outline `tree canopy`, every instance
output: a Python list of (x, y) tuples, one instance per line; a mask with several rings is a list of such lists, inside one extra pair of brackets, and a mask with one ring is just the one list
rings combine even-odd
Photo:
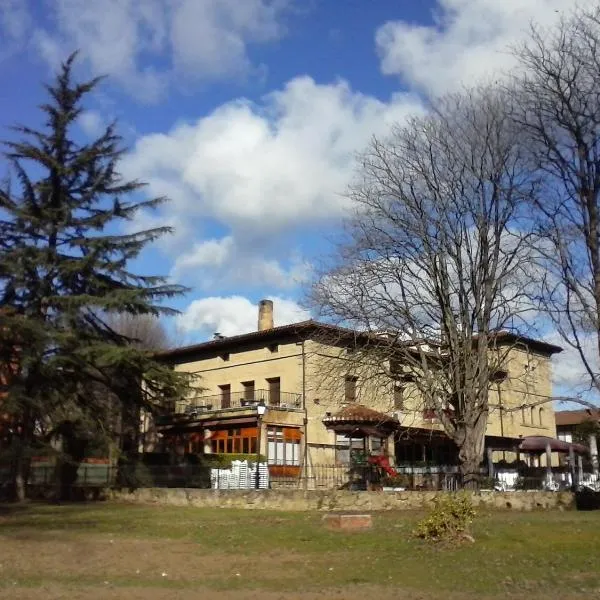
[(163, 302), (185, 292), (185, 287), (170, 284), (164, 277), (137, 273), (131, 265), (147, 245), (170, 232), (168, 226), (136, 231), (136, 216), (141, 209), (152, 209), (165, 202), (167, 198), (139, 199), (144, 183), (124, 180), (117, 169), (125, 148), (113, 122), (98, 138), (88, 142), (79, 140), (75, 126), (84, 108), (84, 102), (100, 80), (76, 81), (73, 72), (76, 55), (72, 55), (60, 68), (54, 81), (45, 87), (49, 98), (40, 108), (46, 121), (40, 130), (22, 125), (13, 128), (16, 139), (5, 141), (5, 156), (10, 165), (10, 176), (0, 190), (0, 301), (1, 361), (12, 370), (3, 407), (16, 422), (15, 453), (16, 488), (22, 487), (26, 472), (27, 454), (37, 431), (44, 428), (54, 413), (69, 401), (81, 413), (95, 420), (107, 419), (107, 408), (102, 389), (110, 390), (125, 404), (154, 408), (163, 397), (177, 393), (184, 381), (113, 324), (112, 315), (123, 314), (157, 316), (174, 312)]

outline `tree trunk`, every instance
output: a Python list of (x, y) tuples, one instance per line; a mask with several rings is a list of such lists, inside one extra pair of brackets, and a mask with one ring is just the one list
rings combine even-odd
[(480, 472), (480, 466), (483, 459), (484, 452), (485, 430), (478, 427), (474, 427), (465, 430), (463, 436), (463, 442), (459, 446), (459, 469), (462, 481), (462, 486), (464, 489), (475, 490), (479, 488)]
[(26, 486), (28, 478), (30, 465), (30, 461), (27, 455), (28, 442), (27, 435), (24, 431), (22, 437), (16, 441), (17, 445), (13, 466), (12, 480), (13, 497), (16, 502), (24, 502), (26, 499)]
[[(21, 421), (20, 432), (12, 439), (15, 446), (15, 451), (13, 456), (12, 473), (12, 492), (13, 500), (17, 502), (25, 502), (27, 495), (27, 483), (29, 475), (31, 460), (30, 456), (31, 442), (33, 438), (33, 419), (29, 410), (25, 410), (21, 417)], [(16, 425), (17, 431), (19, 428), (18, 423)]]
[(26, 470), (23, 464), (23, 460), (18, 462), (16, 467), (14, 477), (14, 497), (17, 502), (24, 502), (26, 499), (26, 482), (25, 484), (27, 478), (25, 472)]

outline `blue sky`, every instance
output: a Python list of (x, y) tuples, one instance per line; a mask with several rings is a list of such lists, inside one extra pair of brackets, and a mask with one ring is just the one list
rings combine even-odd
[[(164, 273), (193, 290), (173, 304), (184, 313), (178, 322), (180, 341), (203, 340), (217, 330), (229, 335), (255, 328), (256, 302), (263, 297), (275, 298), (275, 321), (280, 324), (308, 317), (299, 304), (314, 265), (330, 250), (327, 240), (337, 232), (346, 207), (344, 193), (353, 175), (353, 156), (365, 146), (373, 134), (384, 135), (390, 126), (423, 109), (425, 98), (509, 72), (512, 60), (506, 48), (522, 39), (531, 20), (547, 27), (574, 4), (571, 0), (95, 0), (0, 0), (0, 78), (5, 84), (0, 99), (0, 126), (4, 129), (16, 122), (39, 124), (38, 105), (43, 98), (41, 83), (72, 50), (80, 49), (78, 73), (82, 78), (105, 73), (108, 77), (91, 100), (79, 125), (81, 136), (95, 136), (106, 122), (116, 118), (130, 150), (122, 166), (123, 174), (149, 182), (148, 193), (169, 195), (173, 201), (158, 213), (141, 215), (134, 228), (169, 223), (177, 233), (157, 244), (140, 261), (139, 270)], [(576, 363), (562, 359), (565, 381), (573, 376)]]

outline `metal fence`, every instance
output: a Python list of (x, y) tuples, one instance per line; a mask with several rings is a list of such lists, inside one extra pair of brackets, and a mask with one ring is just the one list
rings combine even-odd
[(192, 416), (196, 416), (205, 412), (235, 408), (250, 408), (262, 404), (274, 408), (301, 408), (301, 395), (297, 393), (285, 392), (277, 390), (257, 389), (251, 391), (233, 392), (222, 393), (217, 395), (199, 396), (192, 398), (187, 401), (179, 403), (176, 410)]
[[(460, 489), (462, 481), (456, 467), (422, 468), (398, 467), (394, 476), (373, 465), (312, 465), (285, 469), (270, 467), (263, 463), (259, 468), (258, 477), (253, 463), (241, 464), (228, 469), (189, 464), (181, 465), (146, 465), (139, 462), (131, 465), (112, 466), (105, 464), (81, 464), (78, 470), (78, 477), (72, 487), (80, 489), (95, 489), (113, 487), (156, 487), (214, 489), (301, 489), (316, 490), (337, 489), (382, 491), (439, 490), (452, 491)], [(501, 491), (561, 491), (572, 490), (600, 492), (600, 478), (597, 474), (577, 473), (574, 482), (571, 473), (556, 471), (550, 476), (546, 473), (520, 473), (516, 471), (496, 472), (492, 479), (483, 475), (479, 483), (479, 489)], [(31, 469), (28, 481), (29, 487), (37, 490), (54, 487), (58, 484), (56, 467), (52, 465), (34, 465)], [(8, 483), (8, 473), (0, 469), (0, 493)]]
[(460, 475), (455, 472), (428, 472), (398, 473), (392, 477), (374, 465), (311, 465), (304, 469), (299, 469), (298, 476), (271, 476), (271, 488), (288, 489), (292, 488), (315, 489), (335, 489), (384, 491), (421, 490), (457, 490), (460, 486)]

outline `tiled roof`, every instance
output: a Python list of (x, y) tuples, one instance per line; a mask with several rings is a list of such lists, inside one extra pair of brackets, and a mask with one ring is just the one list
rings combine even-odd
[(546, 354), (555, 354), (563, 351), (562, 347), (539, 340), (508, 331), (502, 330), (491, 335), (497, 344), (515, 344), (520, 343), (534, 350), (537, 350)]
[(325, 422), (338, 422), (342, 421), (346, 422), (367, 423), (382, 423), (390, 421), (393, 421), (393, 418), (385, 414), (372, 409), (360, 404), (354, 403), (346, 406), (336, 413), (322, 420)]
[(368, 335), (346, 328), (324, 323), (310, 319), (308, 320), (263, 330), (219, 338), (196, 344), (163, 351), (156, 354), (157, 358), (167, 359), (201, 352), (208, 350), (227, 349), (241, 343), (251, 342), (255, 340), (274, 340), (291, 335), (296, 335), (301, 339), (306, 338), (316, 331), (329, 332), (336, 335), (351, 336), (361, 336)]
[(555, 422), (557, 426), (577, 425), (587, 421), (600, 421), (600, 407), (596, 410), (591, 409), (587, 409), (560, 411), (555, 411)]
[[(308, 339), (317, 332), (321, 335), (329, 334), (338, 338), (362, 340), (381, 339), (376, 333), (359, 331), (310, 319), (303, 321), (259, 331), (254, 331), (247, 333), (215, 339), (196, 344), (159, 352), (156, 356), (159, 359), (172, 360), (206, 351), (227, 350), (243, 343), (262, 340), (267, 341), (275, 341), (287, 336), (297, 336), (299, 340)], [(557, 353), (562, 351), (561, 347), (506, 331), (500, 331), (495, 334), (496, 342), (501, 344), (522, 343), (535, 350), (549, 354)]]

